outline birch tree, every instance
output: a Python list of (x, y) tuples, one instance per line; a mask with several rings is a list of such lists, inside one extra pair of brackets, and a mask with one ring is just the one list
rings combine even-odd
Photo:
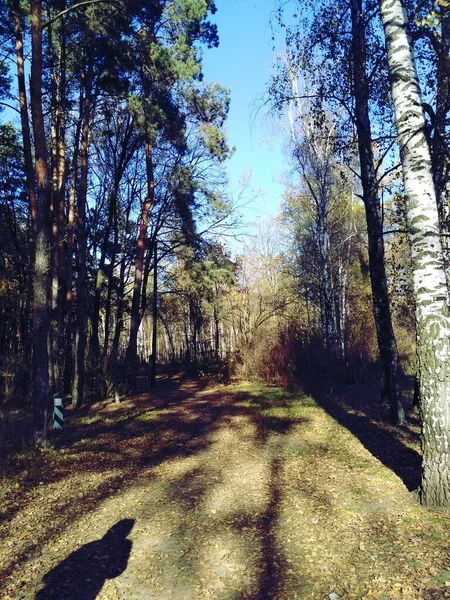
[(402, 164), (405, 190), (407, 198), (406, 211), (411, 248), (416, 315), (418, 378), (421, 401), (423, 462), (420, 498), (422, 504), (433, 506), (450, 506), (450, 413), (448, 406), (450, 391), (450, 317), (448, 307), (448, 296), (441, 243), (439, 233), (439, 224), (430, 153), (425, 134), (425, 125), (419, 84), (407, 30), (407, 16), (401, 0), (380, 0), (381, 15), (385, 33), (388, 62)]
[[(322, 96), (328, 109), (339, 115), (339, 129), (336, 133), (336, 145), (347, 148), (343, 155), (350, 169), (354, 171), (355, 155), (350, 149), (357, 141), (359, 160), (359, 177), (366, 214), (370, 274), (372, 289), (373, 309), (381, 367), (381, 383), (380, 406), (382, 418), (399, 425), (405, 421), (399, 386), (399, 359), (391, 313), (385, 264), (382, 214), (380, 196), (380, 183), (384, 176), (383, 159), (390, 153), (392, 121), (389, 106), (383, 99), (386, 94), (374, 94), (384, 89), (384, 56), (373, 21), (373, 3), (360, 0), (321, 1), (312, 13), (307, 2), (299, 0), (296, 4), (302, 16), (299, 27), (287, 27), (286, 40), (289, 59), (273, 79), (270, 91), (278, 108), (291, 98)], [(292, 73), (295, 68), (310, 81), (308, 88), (299, 95), (299, 90), (292, 89)], [(371, 121), (374, 117), (377, 121), (377, 135), (374, 141)], [(375, 144), (378, 148), (379, 161), (374, 154)]]

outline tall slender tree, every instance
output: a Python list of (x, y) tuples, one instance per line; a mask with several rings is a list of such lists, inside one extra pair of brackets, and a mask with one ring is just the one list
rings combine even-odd
[(43, 59), (42, 0), (31, 0), (30, 5), (31, 36), (32, 48), (30, 95), (35, 151), (35, 166), (37, 193), (36, 209), (36, 236), (34, 256), (33, 301), (33, 361), (34, 433), (35, 445), (41, 445), (46, 443), (47, 413), (50, 397), (48, 348), (47, 344), (50, 324), (49, 302), (50, 284), (50, 216), (51, 194), (49, 176), (48, 156), (42, 100)]
[(420, 88), (408, 34), (408, 20), (402, 0), (379, 0), (386, 41), (390, 77), (407, 200), (406, 205), (409, 238), (411, 245), (416, 312), (418, 376), (421, 404), (423, 460), (420, 499), (423, 504), (433, 506), (450, 506), (450, 413), (448, 409), (450, 398), (450, 320), (446, 279), (439, 230), (439, 222), (430, 152), (425, 133), (425, 125)]
[(369, 109), (369, 81), (367, 70), (366, 24), (367, 14), (363, 12), (363, 0), (350, 0), (352, 28), (352, 46), (353, 92), (355, 107), (355, 122), (357, 133), (361, 184), (366, 214), (368, 239), (369, 260), (374, 314), (382, 371), (381, 410), (383, 418), (390, 418), (393, 423), (402, 424), (405, 420), (399, 389), (399, 360), (397, 346), (393, 328), (385, 264), (385, 255), (378, 180), (373, 153), (373, 140)]
[[(372, 65), (368, 65), (367, 38), (368, 24), (372, 22), (374, 11), (373, 2), (358, 0), (343, 0), (338, 2), (322, 1), (312, 14), (308, 4), (298, 0), (299, 10), (309, 14), (298, 27), (287, 27), (288, 69), (282, 69), (272, 82), (270, 89), (278, 107), (292, 96), (289, 73), (296, 67), (313, 81), (312, 89), (305, 92), (305, 96), (320, 95), (342, 115), (344, 110), (348, 118), (341, 118), (341, 133), (346, 147), (354, 142), (354, 128), (358, 146), (360, 179), (366, 214), (373, 307), (381, 366), (381, 394), (380, 401), (382, 417), (397, 423), (404, 423), (404, 414), (400, 399), (398, 376), (399, 372), (399, 359), (391, 315), (384, 255), (383, 226), (379, 193), (380, 165), (375, 163), (373, 152), (374, 142), (371, 129), (371, 99), (373, 112), (374, 97), (369, 90), (378, 88), (383, 56), (373, 35), (371, 40), (373, 48), (371, 59)], [(320, 60), (320, 69), (313, 68)], [(389, 133), (379, 138), (389, 138)], [(350, 167), (353, 159), (350, 152)]]

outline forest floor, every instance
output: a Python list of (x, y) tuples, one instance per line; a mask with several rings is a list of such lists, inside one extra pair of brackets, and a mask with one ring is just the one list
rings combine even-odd
[(13, 454), (1, 467), (3, 480), (0, 490), (0, 599), (5, 600), (96, 600), (262, 600), (411, 599), (438, 600), (450, 597), (450, 512), (426, 510), (418, 505), (413, 492), (420, 464), (417, 423), (398, 429), (381, 425), (370, 413), (368, 401), (374, 391), (360, 386), (292, 393), (248, 381), (222, 385), (173, 378), (158, 382), (157, 392), (123, 399), (122, 403), (102, 402), (68, 413), (64, 431), (52, 434), (50, 448), (40, 452), (24, 451)]

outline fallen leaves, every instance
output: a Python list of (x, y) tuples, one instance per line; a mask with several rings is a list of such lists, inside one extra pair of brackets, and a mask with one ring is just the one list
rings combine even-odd
[[(363, 444), (316, 405), (291, 395), (288, 402), (282, 393), (249, 384), (199, 390), (191, 385), (189, 394), (173, 389), (170, 406), (153, 407), (145, 399), (129, 400), (118, 409), (102, 402), (79, 421), (83, 436), (67, 432), (67, 445), (58, 453), (50, 451), (41, 456), (35, 486), (21, 480), (12, 484), (5, 509), (11, 512), (1, 529), (0, 562), (11, 575), (0, 596), (6, 600), (37, 592), (43, 575), (63, 558), (103, 534), (113, 522), (126, 516), (136, 520), (129, 564), (123, 575), (105, 583), (97, 600), (150, 597), (167, 600), (173, 597), (209, 598), (268, 597), (278, 600), (323, 600), (334, 596), (340, 600), (440, 600), (450, 597), (449, 515), (437, 515), (419, 508), (400, 480), (370, 454)], [(177, 406), (177, 392), (184, 400)]]

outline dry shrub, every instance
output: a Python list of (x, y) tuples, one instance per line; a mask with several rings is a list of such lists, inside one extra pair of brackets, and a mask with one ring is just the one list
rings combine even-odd
[(348, 357), (359, 357), (359, 360), (368, 361), (372, 362), (378, 360), (378, 349), (375, 325), (371, 303), (367, 302), (352, 302), (347, 320), (346, 343), (346, 353)]
[(289, 385), (297, 374), (297, 363), (298, 351), (301, 344), (300, 332), (294, 327), (279, 331), (268, 328), (261, 328), (255, 336), (250, 345), (242, 350), (242, 362), (239, 366), (239, 375), (257, 378), (269, 383), (276, 383), (282, 385)]
[(378, 352), (373, 318), (370, 312), (366, 315), (359, 315), (349, 328), (347, 334), (345, 358), (326, 350), (319, 333), (311, 333), (295, 323), (280, 331), (268, 328), (260, 331), (249, 347), (242, 350), (243, 362), (240, 372), (242, 376), (259, 378), (266, 382), (288, 386), (317, 377), (338, 383), (353, 384), (369, 377), (378, 358)]

